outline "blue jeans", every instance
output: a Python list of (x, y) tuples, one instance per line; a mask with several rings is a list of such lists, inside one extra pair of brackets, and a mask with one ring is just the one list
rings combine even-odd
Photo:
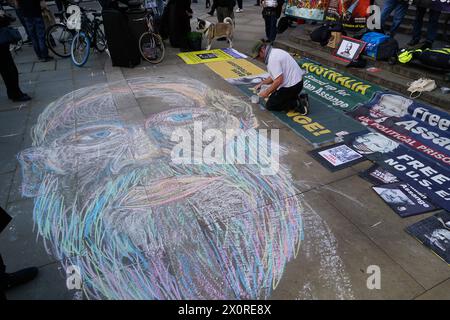
[(33, 48), (35, 52), (39, 59), (43, 59), (49, 57), (48, 53), (48, 49), (45, 40), (45, 31), (46, 31), (44, 22), (42, 17), (24, 17), (24, 20), (29, 33), (30, 39), (32, 42)]
[[(427, 32), (426, 39), (428, 42), (433, 43), (436, 38), (439, 24), (440, 11), (436, 11), (430, 8), (429, 15), (429, 19)], [(416, 15), (413, 27), (413, 40), (420, 41), (421, 37), (421, 32), (423, 24), (423, 21), (427, 8), (423, 7), (417, 7)]]
[(393, 23), (390, 30), (391, 35), (394, 35), (397, 30), (402, 22), (407, 12), (408, 6), (409, 6), (408, 2), (400, 0), (386, 0), (383, 8), (381, 14), (381, 26), (383, 27), (390, 14), (394, 11)]
[(272, 42), (275, 40), (277, 33), (277, 18), (276, 14), (270, 14), (268, 15), (264, 15), (265, 25), (265, 31), (267, 39), (271, 42)]

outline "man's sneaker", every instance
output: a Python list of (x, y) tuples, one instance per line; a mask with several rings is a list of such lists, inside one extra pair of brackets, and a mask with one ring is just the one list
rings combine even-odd
[(243, 12), (243, 9), (237, 8), (235, 12), (238, 13)]
[(9, 289), (26, 283), (32, 280), (37, 276), (38, 272), (38, 268), (34, 267), (29, 268), (23, 269), (13, 273), (6, 274), (6, 288)]
[(300, 94), (297, 101), (298, 103), (297, 111), (302, 115), (307, 115), (309, 112), (309, 99), (307, 94)]

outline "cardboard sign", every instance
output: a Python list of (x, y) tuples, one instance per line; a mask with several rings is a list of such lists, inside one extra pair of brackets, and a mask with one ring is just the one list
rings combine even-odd
[(406, 217), (432, 211), (438, 208), (430, 203), (426, 195), (416, 190), (416, 189), (405, 183), (394, 183), (392, 184), (381, 185), (372, 187), (372, 188), (396, 213), (402, 217)]
[(327, 7), (329, 1), (313, 0), (308, 1), (298, 0), (288, 0), (285, 7), (285, 15), (294, 17), (299, 18), (311, 20), (319, 20), (319, 21), (323, 20)]
[(425, 246), (434, 252), (438, 256), (448, 264), (450, 265), (450, 212), (441, 211), (430, 217), (420, 221), (406, 228), (406, 232), (415, 238)]
[(363, 52), (366, 43), (360, 40), (359, 40), (344, 36), (342, 36), (340, 41), (335, 50), (333, 54), (335, 57), (343, 61), (350, 62), (358, 59), (359, 55)]
[(241, 58), (246, 58), (246, 56), (233, 49), (215, 49), (213, 50), (207, 50), (188, 52), (179, 53), (178, 56), (187, 64), (195, 64), (206, 63), (231, 60)]
[(312, 156), (317, 160), (324, 166), (331, 171), (335, 171), (343, 169), (365, 160), (363, 156), (354, 150), (343, 143), (339, 143), (334, 145), (321, 148), (308, 152)]
[(386, 184), (397, 183), (401, 181), (394, 175), (387, 170), (383, 168), (376, 164), (375, 164), (368, 169), (364, 171), (359, 173), (359, 176), (364, 179), (376, 185), (382, 184)]

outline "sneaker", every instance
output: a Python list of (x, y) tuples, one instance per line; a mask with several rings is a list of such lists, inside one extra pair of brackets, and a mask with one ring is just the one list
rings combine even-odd
[(210, 11), (208, 12), (207, 12), (210, 16), (214, 16), (214, 12)]
[(38, 268), (34, 267), (29, 268), (23, 269), (13, 273), (6, 274), (6, 285), (7, 289), (9, 289), (26, 283), (32, 280), (37, 276), (38, 272)]
[(31, 97), (26, 94), (22, 94), (21, 96), (15, 98), (11, 98), (12, 101), (15, 102), (25, 102), (31, 100)]
[(238, 13), (243, 12), (243, 9), (237, 8), (235, 12)]
[(24, 43), (22, 44), (27, 45), (31, 45), (32, 43), (30, 39), (28, 39), (22, 42)]
[(307, 115), (309, 112), (309, 99), (307, 94), (301, 94), (298, 96), (297, 105), (297, 111), (302, 115)]

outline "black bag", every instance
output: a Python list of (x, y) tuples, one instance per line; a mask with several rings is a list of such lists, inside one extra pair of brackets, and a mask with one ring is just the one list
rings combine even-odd
[(126, 15), (119, 11), (114, 9), (106, 9), (102, 11), (105, 34), (113, 66), (128, 67), (133, 67), (139, 64), (141, 60), (141, 56), (137, 42), (130, 29)]
[(399, 46), (398, 41), (392, 38), (389, 38), (388, 40), (380, 44), (379, 44), (377, 53), (376, 58), (378, 60), (389, 60), (391, 57), (396, 56), (399, 50)]
[(311, 32), (310, 36), (311, 40), (315, 42), (319, 42), (322, 46), (326, 46), (328, 43), (331, 36), (331, 32), (329, 26), (327, 25), (322, 25)]
[(443, 48), (441, 49), (428, 49), (424, 50), (419, 54), (417, 58), (422, 64), (436, 68), (450, 70), (450, 48)]

